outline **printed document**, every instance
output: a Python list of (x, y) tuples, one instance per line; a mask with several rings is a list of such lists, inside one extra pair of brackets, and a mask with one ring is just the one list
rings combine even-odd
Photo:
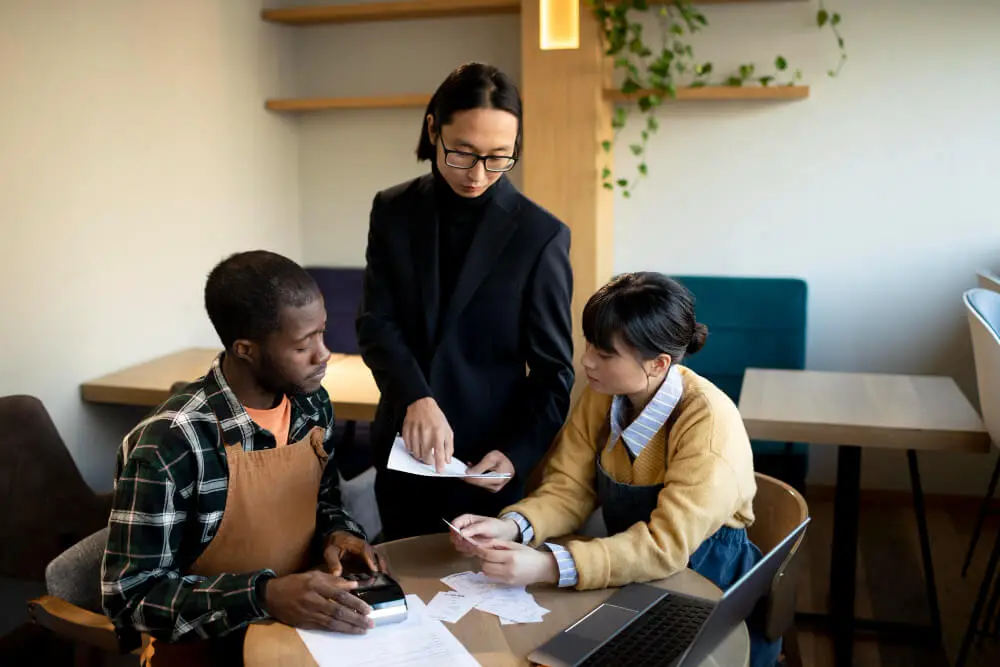
[(408, 610), (408, 618), (401, 622), (371, 629), (364, 635), (353, 635), (324, 631), (298, 629), (297, 631), (319, 667), (341, 667), (348, 665), (355, 667), (439, 667), (443, 665), (450, 667), (475, 667), (479, 664), (463, 645), (453, 636), (441, 622), (430, 617), (427, 608), (417, 595), (406, 595)]

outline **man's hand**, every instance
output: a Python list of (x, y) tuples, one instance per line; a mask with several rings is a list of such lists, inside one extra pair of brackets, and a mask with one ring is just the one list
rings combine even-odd
[(454, 434), (444, 414), (433, 398), (425, 397), (412, 403), (407, 409), (401, 433), (405, 446), (412, 455), (428, 465), (434, 465), (437, 472), (443, 472), (445, 464), (451, 461), (454, 450)]
[(500, 519), (470, 514), (464, 514), (455, 519), (452, 523), (460, 532), (464, 538), (458, 535), (453, 531), (449, 531), (451, 542), (459, 552), (468, 555), (476, 555), (476, 545), (470, 544), (469, 540), (476, 542), (497, 539), (512, 541), (519, 537), (519, 528), (513, 520), (507, 519)]
[(515, 469), (509, 458), (497, 449), (486, 454), (480, 462), (468, 468), (466, 473), (473, 474), (481, 474), (487, 472), (507, 473), (511, 477), (479, 478), (463, 478), (467, 483), (484, 488), (492, 492), (498, 492), (512, 479), (515, 473)]
[(374, 623), (368, 616), (372, 610), (368, 605), (349, 591), (357, 587), (357, 582), (350, 582), (320, 571), (313, 570), (308, 572), (271, 579), (264, 584), (263, 607), (271, 616), (287, 625), (305, 629), (326, 630), (354, 634), (362, 634), (368, 629), (374, 627)]
[(479, 545), (476, 554), (481, 563), (481, 571), (491, 579), (510, 585), (530, 585), (536, 583), (558, 584), (559, 578), (558, 564), (555, 555), (546, 550), (537, 550), (521, 544), (502, 540), (493, 540)]
[(323, 553), (324, 559), (331, 573), (336, 576), (343, 575), (343, 563), (359, 562), (373, 572), (388, 572), (388, 562), (383, 556), (375, 551), (370, 544), (353, 534), (343, 531), (336, 531), (327, 537)]

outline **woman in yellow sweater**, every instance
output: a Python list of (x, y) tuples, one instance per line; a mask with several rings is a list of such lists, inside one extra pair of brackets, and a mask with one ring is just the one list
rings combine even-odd
[[(752, 501), (756, 492), (751, 446), (736, 406), (723, 392), (679, 362), (703, 347), (708, 328), (696, 322), (692, 295), (678, 283), (658, 273), (633, 273), (616, 277), (591, 297), (582, 314), (587, 346), (581, 361), (589, 383), (557, 439), (538, 488), (525, 499), (503, 510), (498, 518), (465, 514), (452, 521), (464, 536), (478, 543), (476, 547), (453, 533), (455, 548), (479, 558), (483, 572), (496, 580), (522, 585), (548, 583), (586, 590), (661, 579), (689, 566), (725, 590), (762, 557), (759, 549), (748, 540), (746, 529), (753, 521)], [(609, 537), (588, 540), (572, 540), (564, 547), (545, 540), (576, 532), (599, 506)], [(751, 666), (770, 667), (777, 662), (781, 642), (769, 643), (751, 631)]]

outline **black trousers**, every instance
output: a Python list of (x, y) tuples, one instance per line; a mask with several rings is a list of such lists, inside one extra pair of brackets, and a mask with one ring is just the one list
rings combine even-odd
[(432, 478), (403, 473), (378, 466), (375, 486), (376, 499), (383, 528), (383, 540), (388, 541), (421, 535), (445, 532), (449, 530), (442, 519), (452, 520), (462, 514), (471, 513), (495, 518), (503, 508), (523, 498), (524, 494), (524, 481), (515, 476), (498, 492), (494, 493), (483, 488), (471, 485), (460, 479)]

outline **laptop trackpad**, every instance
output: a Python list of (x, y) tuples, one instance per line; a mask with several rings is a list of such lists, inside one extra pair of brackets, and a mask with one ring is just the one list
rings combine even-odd
[(614, 635), (637, 615), (637, 611), (607, 604), (603, 604), (594, 611), (568, 630), (568, 634), (575, 635), (602, 642)]

